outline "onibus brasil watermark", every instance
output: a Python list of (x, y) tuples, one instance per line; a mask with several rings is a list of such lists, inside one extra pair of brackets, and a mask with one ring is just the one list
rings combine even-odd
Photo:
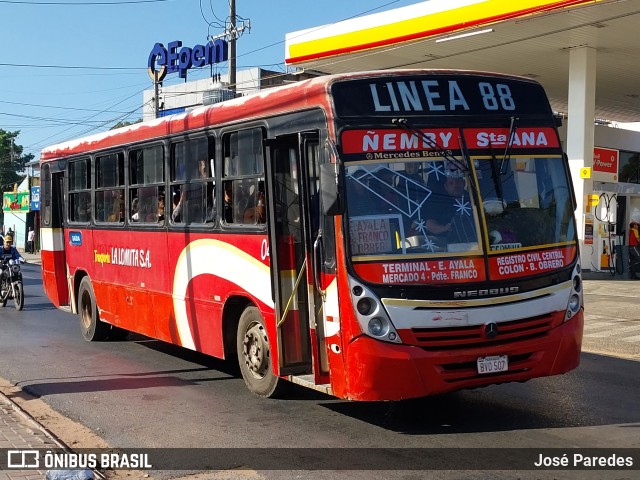
[(57, 452), (49, 450), (43, 452), (36, 449), (15, 449), (7, 451), (7, 469), (14, 469), (99, 469), (145, 469), (152, 468), (148, 454), (144, 453), (117, 453), (113, 452), (103, 453), (89, 453)]

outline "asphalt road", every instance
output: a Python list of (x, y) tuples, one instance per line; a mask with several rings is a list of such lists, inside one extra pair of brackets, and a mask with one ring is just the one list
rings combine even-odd
[[(26, 300), (24, 312), (16, 312), (11, 303), (0, 311), (0, 376), (43, 400), (58, 411), (99, 433), (110, 445), (124, 448), (193, 447), (238, 448), (314, 448), (320, 456), (346, 448), (613, 448), (640, 448), (640, 409), (637, 402), (640, 397), (640, 321), (637, 313), (639, 283), (585, 281), (587, 311), (585, 345), (580, 368), (566, 375), (449, 394), (425, 399), (391, 403), (357, 403), (342, 401), (300, 388), (294, 388), (286, 400), (264, 400), (247, 392), (236, 365), (135, 335), (122, 342), (86, 342), (81, 338), (77, 317), (53, 308), (42, 292), (38, 265), (24, 266)], [(430, 472), (429, 478), (639, 478), (638, 471), (621, 473), (598, 471), (523, 472)], [(261, 472), (254, 478), (424, 478), (424, 471), (389, 472), (372, 476), (372, 472)], [(239, 472), (234, 471), (205, 478), (238, 478)]]

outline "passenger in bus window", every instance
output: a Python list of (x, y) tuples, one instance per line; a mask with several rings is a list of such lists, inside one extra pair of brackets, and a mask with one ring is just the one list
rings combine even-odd
[(153, 223), (157, 221), (157, 210), (153, 206), (153, 198), (145, 198), (140, 204), (141, 206), (139, 216), (140, 214), (140, 221), (146, 223)]
[(227, 223), (233, 223), (233, 205), (232, 186), (232, 182), (229, 181), (224, 183), (224, 208), (223, 206), (224, 221)]
[(121, 193), (119, 193), (118, 196), (113, 199), (112, 210), (107, 219), (107, 221), (112, 222), (124, 222), (124, 200)]
[(255, 206), (246, 209), (244, 213), (244, 223), (249, 224), (262, 224), (266, 222), (265, 207), (265, 199), (263, 191), (258, 191), (255, 200)]
[(136, 197), (132, 199), (131, 206), (131, 217), (132, 221), (137, 222), (139, 221), (139, 199)]
[(156, 223), (164, 220), (164, 193), (156, 194), (156, 190), (155, 187), (145, 187), (141, 193), (140, 200), (140, 208), (139, 217), (141, 222), (148, 223)]
[(181, 216), (182, 211), (183, 207), (184, 197), (184, 191), (174, 191), (172, 201), (172, 212), (171, 214), (172, 222), (176, 223), (180, 223), (182, 221)]
[(86, 203), (79, 205), (77, 211), (77, 221), (82, 222), (86, 222), (90, 220), (90, 204)]
[(164, 221), (165, 211), (165, 198), (163, 193), (160, 193), (158, 197), (158, 204), (157, 221), (160, 222)]
[(201, 159), (198, 163), (198, 178), (207, 178), (209, 177), (207, 169), (207, 162), (205, 159)]
[(257, 195), (256, 214), (256, 219), (257, 223), (266, 223), (266, 214), (265, 195), (263, 191), (259, 190)]

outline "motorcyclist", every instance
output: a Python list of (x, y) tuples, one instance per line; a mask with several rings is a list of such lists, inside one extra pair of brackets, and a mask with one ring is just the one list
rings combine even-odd
[(25, 260), (13, 245), (12, 246), (13, 240), (12, 236), (6, 235), (3, 241), (3, 247), (0, 253), (0, 257), (4, 259), (7, 258), (19, 261), (24, 264)]

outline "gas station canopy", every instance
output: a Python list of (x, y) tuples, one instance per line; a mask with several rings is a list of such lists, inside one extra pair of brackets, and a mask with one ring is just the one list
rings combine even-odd
[(640, 26), (640, 0), (567, 0), (563, 1), (519, 0), (430, 0), (406, 7), (288, 34), (286, 38), (286, 63), (291, 66), (328, 73), (398, 68), (463, 69), (502, 72), (536, 79), (545, 87), (555, 111), (567, 113), (571, 50), (592, 49), (595, 53), (595, 118), (619, 122), (640, 122), (640, 36), (637, 31)]

